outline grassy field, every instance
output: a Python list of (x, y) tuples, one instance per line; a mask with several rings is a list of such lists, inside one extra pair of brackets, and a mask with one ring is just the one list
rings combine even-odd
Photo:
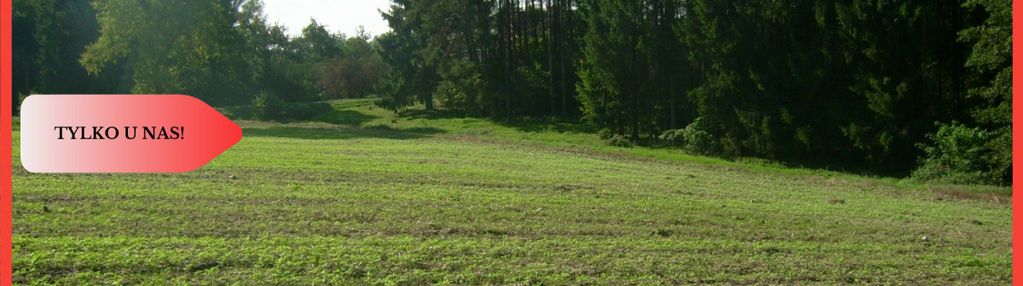
[(906, 283), (932, 285), (959, 284), (1008, 284), (1011, 279), (1011, 207), (1008, 188), (923, 185), (903, 180), (870, 178), (835, 172), (785, 168), (769, 164), (688, 156), (669, 149), (608, 147), (583, 126), (567, 124), (502, 125), (485, 120), (426, 114), (397, 117), (364, 101), (331, 102), (332, 111), (313, 122), (288, 124), (242, 121), (245, 139), (199, 171), (169, 175), (35, 175), (19, 167), (17, 135), (14, 154), (14, 281), (27, 284), (239, 284), (265, 285), (373, 284), (394, 285), (443, 284), (683, 284), (695, 283), (760, 284)]

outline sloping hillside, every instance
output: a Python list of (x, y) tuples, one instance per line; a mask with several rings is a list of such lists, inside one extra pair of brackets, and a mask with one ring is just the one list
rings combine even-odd
[(1011, 280), (1011, 208), (1008, 189), (948, 186), (925, 186), (910, 182), (690, 156), (668, 149), (608, 147), (582, 126), (564, 124), (508, 126), (484, 120), (435, 115), (397, 117), (364, 101), (330, 102), (332, 111), (317, 118), (316, 122), (289, 124), (241, 121), (246, 138), (198, 172), (169, 175), (34, 175), (14, 167), (14, 283), (100, 282), (158, 284), (202, 283), (285, 284), (535, 284), (822, 283), (1005, 284)]

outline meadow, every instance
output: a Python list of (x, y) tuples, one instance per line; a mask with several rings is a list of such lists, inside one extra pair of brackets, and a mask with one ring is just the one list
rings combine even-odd
[(14, 283), (19, 284), (211, 284), (273, 285), (568, 284), (930, 284), (1008, 284), (1011, 280), (1011, 190), (997, 187), (927, 185), (904, 179), (870, 177), (839, 172), (795, 168), (754, 160), (728, 160), (686, 155), (672, 148), (608, 147), (586, 125), (561, 123), (508, 124), (436, 113), (411, 113), (399, 117), (364, 100), (328, 102), (329, 111), (308, 122), (280, 123), (239, 120), (245, 139), (203, 168), (184, 174), (49, 175), (28, 173), (20, 167), (17, 130), (14, 139)]

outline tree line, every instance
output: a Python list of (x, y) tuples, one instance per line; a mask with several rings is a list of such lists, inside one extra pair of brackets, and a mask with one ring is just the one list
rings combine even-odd
[(389, 71), (369, 34), (360, 31), (350, 36), (329, 31), (313, 19), (297, 36), (289, 36), (284, 27), (269, 23), (260, 0), (150, 0), (14, 0), (14, 93), (21, 96), (37, 93), (183, 93), (195, 96), (219, 106), (251, 104), (256, 97), (271, 97), (282, 102), (313, 101), (346, 97), (363, 97), (371, 94)]
[(384, 58), (393, 67), (391, 93), (385, 93), (388, 105), (396, 109), (420, 101), (430, 108), (435, 100), (447, 108), (504, 120), (544, 117), (591, 122), (602, 128), (602, 136), (616, 142), (668, 142), (695, 152), (733, 157), (754, 156), (807, 165), (851, 168), (886, 174), (907, 175), (950, 182), (1008, 183), (1011, 163), (1010, 104), (1010, 0), (933, 1), (871, 1), (583, 0), (396, 0), (385, 16), (393, 31), (379, 38)]
[(616, 145), (667, 144), (695, 153), (732, 157), (759, 157), (806, 166), (836, 168), (954, 183), (1009, 184), (1011, 165), (1011, 2), (1006, 0), (926, 1), (882, 1), (574, 0), (395, 0), (382, 14), (392, 31), (373, 38), (361, 32), (351, 36), (333, 33), (313, 21), (296, 36), (289, 36), (283, 27), (268, 22), (259, 0), (14, 0), (14, 93), (22, 96), (33, 93), (187, 93), (216, 105), (254, 105), (263, 119), (279, 119), (304, 113), (295, 103), (347, 97), (379, 96), (379, 105), (398, 111), (416, 105), (505, 121), (541, 120), (580, 121), (596, 126), (601, 137)]

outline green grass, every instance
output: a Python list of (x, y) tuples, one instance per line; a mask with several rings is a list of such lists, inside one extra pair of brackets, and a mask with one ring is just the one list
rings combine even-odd
[(244, 140), (197, 172), (168, 175), (37, 175), (14, 167), (14, 261), (16, 284), (277, 284), (281, 285), (362, 284), (677, 284), (699, 283), (834, 284), (838, 283), (1005, 284), (1011, 281), (1011, 207), (1008, 188), (924, 185), (908, 181), (684, 155), (669, 149), (607, 147), (583, 125), (563, 124), (502, 125), (485, 120), (421, 113), (398, 118), (364, 100), (332, 102), (334, 110), (313, 122), (287, 124), (243, 121)]

